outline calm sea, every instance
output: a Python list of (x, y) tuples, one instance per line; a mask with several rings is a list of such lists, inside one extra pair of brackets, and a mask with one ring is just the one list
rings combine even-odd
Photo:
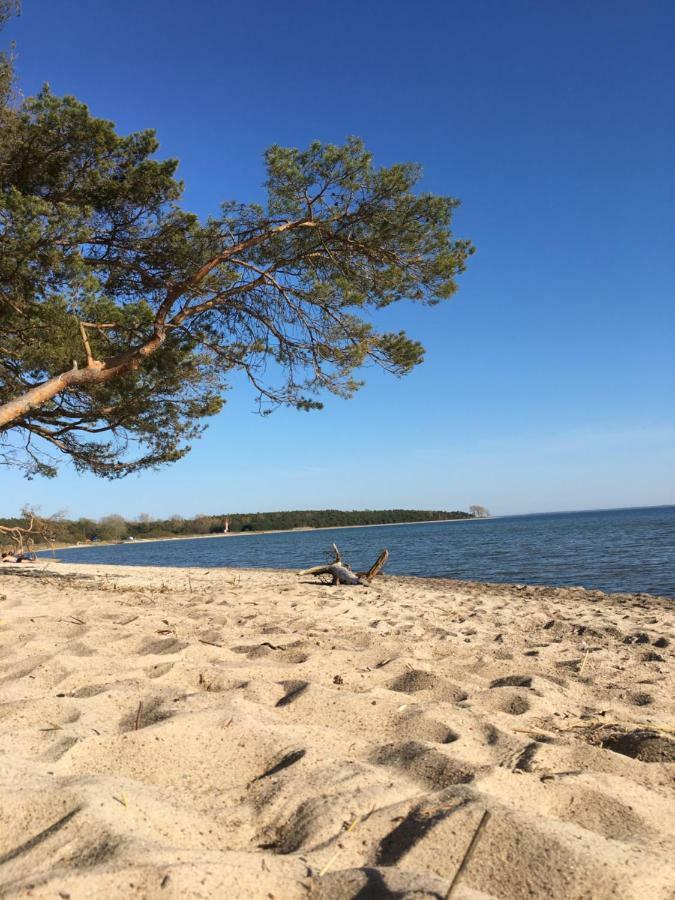
[(385, 546), (390, 552), (386, 573), (496, 582), (583, 586), (613, 592), (645, 592), (675, 597), (675, 506), (632, 509), (527, 515), (467, 521), (313, 531), (135, 543), (57, 551), (57, 558), (70, 562), (149, 566), (283, 568), (300, 569), (321, 563), (331, 556), (330, 546), (335, 541), (354, 570), (367, 569)]

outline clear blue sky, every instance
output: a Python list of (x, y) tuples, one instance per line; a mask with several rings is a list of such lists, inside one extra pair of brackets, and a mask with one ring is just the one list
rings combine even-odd
[(382, 164), (409, 159), (423, 163), (425, 189), (461, 198), (455, 232), (474, 241), (478, 249), (453, 301), (432, 310), (403, 306), (387, 310), (380, 323), (405, 328), (427, 346), (427, 362), (402, 381), (374, 372), (353, 401), (329, 399), (322, 413), (279, 412), (265, 420), (256, 417), (250, 391), (236, 384), (225, 409), (187, 458), (173, 467), (111, 484), (64, 469), (57, 480), (27, 482), (12, 472), (0, 475), (1, 513), (13, 514), (27, 499), (47, 512), (63, 508), (71, 515), (160, 514), (335, 507), (464, 508), (475, 502), (504, 513), (675, 502), (675, 8), (673, 1), (437, 0), (377, 0), (194, 1), (56, 0), (24, 0), (24, 13), (7, 31), (17, 43), (19, 80), (26, 94), (47, 80), (56, 93), (73, 93), (124, 131), (156, 127), (163, 155), (179, 157), (186, 206), (202, 214), (215, 212), (222, 198), (261, 199), (262, 153), (270, 143), (301, 146), (316, 138), (337, 143), (349, 134), (361, 135)]

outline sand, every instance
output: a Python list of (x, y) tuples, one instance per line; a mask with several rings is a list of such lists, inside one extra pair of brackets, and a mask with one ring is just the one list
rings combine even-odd
[[(370, 588), (329, 587), (279, 571), (169, 569), (45, 563), (0, 568), (0, 896), (44, 898), (422, 898), (640, 898), (670, 898), (675, 883), (673, 602), (644, 595), (606, 595), (599, 592), (383, 577)], [(481, 821), (471, 856), (461, 863)]]

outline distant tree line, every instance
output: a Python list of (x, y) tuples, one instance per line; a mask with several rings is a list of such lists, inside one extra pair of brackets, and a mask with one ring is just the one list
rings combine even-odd
[[(239, 513), (211, 515), (201, 514), (189, 519), (176, 515), (166, 519), (153, 519), (144, 513), (130, 521), (119, 515), (109, 515), (97, 520), (86, 518), (71, 520), (61, 516), (52, 517), (49, 521), (50, 539), (59, 544), (95, 541), (121, 541), (132, 537), (138, 539), (215, 534), (222, 534), (227, 520), (229, 533), (255, 532), (292, 529), (406, 523), (452, 519), (467, 519), (477, 517), (464, 511), (391, 509), (387, 510), (356, 510), (348, 511), (327, 509), (253, 513)], [(11, 527), (25, 525), (25, 518), (0, 519), (0, 525)]]

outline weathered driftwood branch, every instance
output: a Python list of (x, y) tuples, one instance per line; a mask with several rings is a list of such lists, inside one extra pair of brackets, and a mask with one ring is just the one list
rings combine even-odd
[(372, 580), (382, 569), (388, 558), (388, 552), (385, 548), (368, 572), (360, 572), (354, 573), (349, 565), (344, 562), (337, 546), (333, 544), (335, 559), (332, 563), (313, 567), (309, 569), (298, 572), (298, 576), (315, 575), (315, 576), (328, 575), (332, 576), (332, 585), (340, 584), (368, 586)]
[(26, 521), (26, 525), (6, 526), (0, 524), (0, 546), (5, 540), (9, 543), (0, 547), (3, 560), (12, 559), (20, 559), (31, 553), (35, 537), (39, 537), (45, 542), (49, 542), (50, 538), (48, 523), (29, 508), (23, 508), (22, 515)]
[(19, 553), (23, 553), (26, 545), (32, 546), (32, 536), (38, 530), (34, 528), (34, 518), (31, 514), (27, 527), (13, 526), (6, 526), (0, 525), (0, 535), (7, 536)]

